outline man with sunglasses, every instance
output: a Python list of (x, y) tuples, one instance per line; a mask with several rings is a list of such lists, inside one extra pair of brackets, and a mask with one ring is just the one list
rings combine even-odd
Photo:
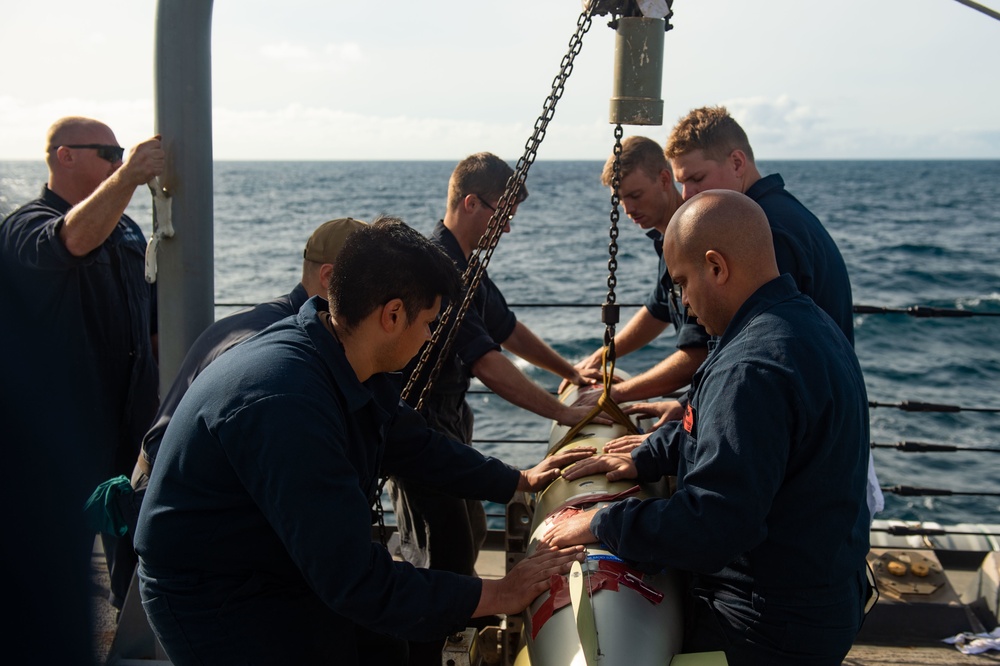
[[(16, 336), (46, 350), (30, 366), (30, 371), (58, 386), (42, 395), (21, 389), (25, 380), (6, 374), (4, 395), (13, 402), (25, 431), (14, 433), (14, 442), (45, 441), (53, 467), (73, 464), (71, 487), (59, 489), (66, 500), (80, 507), (97, 484), (114, 475), (131, 473), (142, 437), (157, 411), (158, 375), (155, 357), (155, 298), (144, 278), (145, 239), (138, 225), (124, 213), (136, 188), (163, 172), (164, 154), (158, 137), (149, 138), (126, 153), (107, 124), (84, 117), (66, 117), (55, 122), (47, 132), (46, 160), (50, 174), (39, 198), (22, 206), (0, 224), (0, 286), (4, 292), (1, 319), (16, 330)], [(116, 550), (130, 554), (131, 543), (107, 537), (103, 543), (112, 577), (112, 603), (120, 608), (131, 578), (131, 558), (126, 570), (115, 571)], [(57, 436), (53, 421), (71, 424), (72, 437)], [(10, 347), (3, 352), (10, 357), (23, 351)], [(80, 555), (88, 558), (92, 541)]]

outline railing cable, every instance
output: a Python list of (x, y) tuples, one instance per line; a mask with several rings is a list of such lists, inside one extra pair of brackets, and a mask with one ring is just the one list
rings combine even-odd
[(1000, 533), (980, 531), (952, 530), (948, 530), (941, 528), (917, 527), (902, 525), (891, 525), (886, 527), (874, 526), (870, 528), (870, 532), (879, 532), (889, 534), (893, 536), (967, 536), (1000, 537)]
[(1000, 316), (1000, 312), (991, 312), (973, 311), (962, 309), (933, 307), (920, 305), (903, 308), (893, 308), (881, 306), (856, 305), (852, 306), (854, 314), (904, 314), (918, 318), (944, 317), (951, 318), (964, 318), (977, 316), (994, 317)]
[(979, 452), (1000, 453), (1000, 448), (980, 447), (971, 447), (943, 444), (916, 442), (903, 440), (893, 443), (871, 443), (871, 448), (891, 448), (905, 452), (927, 453), (936, 452), (953, 452), (960, 451)]
[(876, 401), (869, 401), (869, 406), (873, 408), (883, 407), (894, 408), (909, 412), (944, 412), (948, 413), (963, 412), (1000, 413), (1000, 408), (970, 407), (905, 400), (899, 403), (884, 403)]
[(994, 496), (1000, 496), (1000, 492), (986, 491), (954, 491), (947, 489), (930, 488), (901, 485), (895, 485), (891, 486), (882, 486), (881, 491), (903, 496), (983, 496), (987, 497)]
[[(883, 306), (853, 305), (854, 314), (906, 314), (914, 317), (923, 318), (941, 317), (945, 318), (990, 317), (1000, 317), (1000, 312), (976, 311), (961, 309), (940, 308), (925, 306), (912, 306), (905, 308), (894, 308)], [(507, 305), (513, 309), (524, 308), (602, 308), (602, 303), (531, 302), (533, 303), (511, 302)], [(255, 306), (259, 302), (248, 302), (222, 301), (213, 303), (215, 307), (232, 308), (246, 308)], [(638, 308), (644, 306), (644, 303), (618, 303), (620, 308)]]

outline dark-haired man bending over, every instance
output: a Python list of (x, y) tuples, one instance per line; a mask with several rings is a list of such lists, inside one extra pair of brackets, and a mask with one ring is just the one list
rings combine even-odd
[[(548, 585), (548, 575), (567, 570), (577, 551), (550, 551), (517, 567), (499, 582), (420, 569), (394, 561), (384, 547), (371, 541), (370, 510), (382, 472), (411, 476), (462, 495), (506, 502), (516, 489), (540, 489), (559, 473), (552, 461), (522, 473), (428, 429), (418, 414), (399, 402), (399, 371), (424, 344), (443, 297), (456, 294), (460, 280), (451, 262), (430, 242), (398, 220), (383, 219), (355, 232), (345, 243), (330, 278), (329, 304), (315, 296), (295, 315), (281, 321), (215, 360), (188, 389), (165, 433), (141, 511), (136, 537), (141, 596), (152, 626), (173, 663), (344, 664), (405, 662), (403, 639), (442, 639), (474, 616), (519, 612)], [(368, 631), (388, 636), (365, 644), (364, 663), (359, 645)]]

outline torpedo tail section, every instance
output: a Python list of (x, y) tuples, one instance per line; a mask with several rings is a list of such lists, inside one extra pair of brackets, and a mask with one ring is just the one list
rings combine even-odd
[[(551, 588), (536, 599), (524, 614), (525, 655), (519, 655), (517, 663), (534, 666), (594, 666), (618, 664), (668, 664), (680, 651), (683, 626), (680, 583), (676, 575), (668, 571), (655, 575), (642, 574), (600, 544), (587, 547), (585, 562), (575, 564), (570, 574), (553, 578)], [(536, 497), (527, 553), (534, 552), (544, 531), (552, 524), (573, 513), (634, 497), (666, 496), (666, 483), (653, 486), (624, 481), (610, 482), (603, 473), (569, 481), (560, 477)], [(572, 440), (561, 444), (553, 454), (580, 446), (592, 446), (601, 451), (605, 443), (627, 433), (625, 426), (589, 424), (577, 432)], [(550, 435), (550, 448), (563, 440), (569, 429), (555, 424)], [(565, 402), (575, 402), (579, 388), (571, 387), (559, 398)]]

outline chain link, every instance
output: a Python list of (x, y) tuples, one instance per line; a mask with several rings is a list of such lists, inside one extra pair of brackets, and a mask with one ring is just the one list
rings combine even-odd
[[(483, 275), (522, 191), (529, 169), (536, 157), (538, 148), (545, 137), (548, 124), (554, 115), (556, 105), (563, 94), (566, 82), (572, 72), (574, 60), (581, 50), (583, 37), (591, 27), (593, 8), (589, 6), (578, 18), (576, 31), (569, 41), (568, 51), (561, 60), (559, 72), (553, 80), (552, 90), (545, 100), (541, 114), (535, 123), (533, 132), (526, 143), (525, 150), (508, 182), (495, 210), (462, 277), (466, 289), (464, 297), (457, 309), (453, 300), (441, 315), (430, 342), (424, 346), (419, 359), (401, 394), (402, 400), (408, 400), (436, 349), (440, 350), (415, 407), (421, 409), (453, 344), (459, 326), (472, 302)], [(383, 477), (377, 487), (374, 511), (382, 544), (387, 546), (387, 534), (384, 522), (384, 512), (381, 497), (387, 478)], [(438, 345), (445, 331), (448, 331), (443, 345)]]
[[(429, 344), (425, 345), (419, 360), (402, 393), (403, 399), (408, 399), (429, 361), (434, 349), (440, 348), (437, 358), (417, 403), (417, 409), (421, 409), (453, 344), (458, 328), (472, 301), (498, 242), (518, 200), (529, 170), (536, 157), (538, 148), (545, 136), (548, 124), (554, 115), (555, 107), (564, 92), (565, 84), (573, 69), (573, 62), (582, 49), (582, 38), (591, 27), (593, 11), (589, 8), (578, 17), (576, 33), (570, 39), (568, 53), (563, 56), (559, 72), (553, 81), (552, 90), (546, 99), (541, 114), (535, 123), (533, 133), (526, 143), (525, 150), (508, 182), (488, 225), (463, 275), (463, 283), (467, 285), (465, 296), (456, 310), (455, 302), (451, 302), (442, 315)], [(439, 343), (444, 331), (448, 331), (443, 346)]]
[(613, 173), (611, 185), (612, 189), (609, 234), (610, 239), (608, 249), (609, 254), (608, 267), (609, 272), (607, 280), (608, 291), (605, 303), (602, 307), (602, 321), (606, 324), (605, 343), (608, 349), (607, 357), (609, 363), (613, 364), (615, 360), (615, 346), (614, 341), (616, 324), (619, 320), (619, 307), (616, 302), (615, 289), (617, 285), (616, 271), (618, 266), (617, 258), (618, 248), (617, 240), (619, 235), (618, 223), (620, 218), (619, 207), (620, 203), (621, 161), (623, 129), (619, 122), (614, 129), (615, 144), (613, 150)]

